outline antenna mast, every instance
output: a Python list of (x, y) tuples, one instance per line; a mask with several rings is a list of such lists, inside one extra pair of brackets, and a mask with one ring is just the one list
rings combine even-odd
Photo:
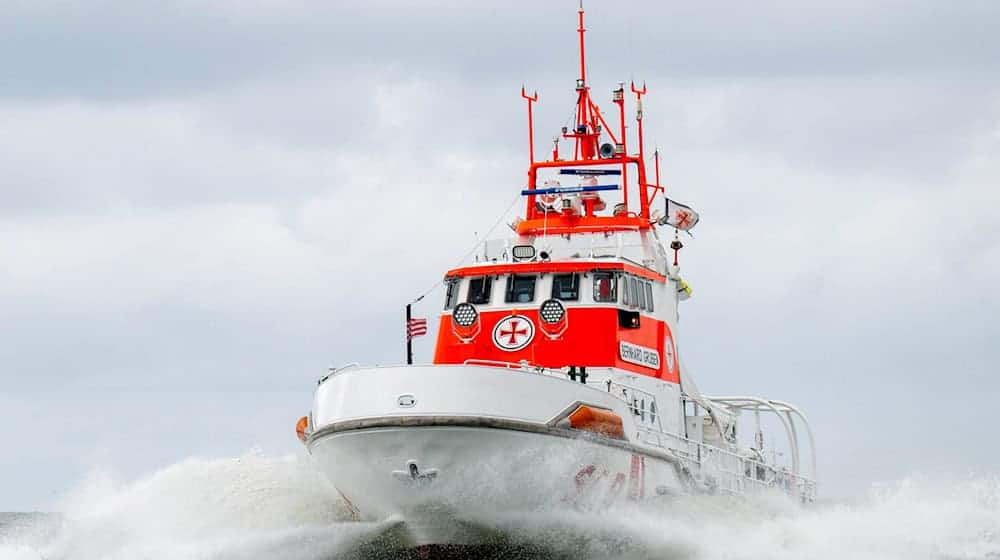
[(572, 131), (564, 130), (562, 135), (566, 138), (573, 138), (575, 142), (574, 159), (594, 159), (598, 152), (598, 141), (601, 130), (597, 119), (604, 121), (590, 97), (586, 77), (585, 34), (583, 2), (580, 0), (578, 15), (578, 24), (580, 59), (580, 72), (579, 77), (576, 81), (576, 89), (578, 95), (575, 125)]
[(584, 15), (583, 0), (580, 0), (578, 13), (579, 23), (578, 31), (579, 35), (580, 61), (580, 81), (586, 84), (585, 48), (585, 41), (584, 36), (585, 32), (584, 23)]
[[(636, 95), (637, 109), (638, 154), (628, 154), (624, 82), (620, 82), (612, 92), (611, 102), (616, 104), (619, 122), (614, 127), (610, 126), (591, 96), (587, 76), (585, 10), (580, 0), (578, 15), (579, 74), (575, 81), (577, 96), (575, 111), (572, 123), (562, 127), (561, 134), (554, 137), (551, 161), (536, 161), (534, 157), (533, 106), (537, 99), (537, 93), (529, 95), (523, 86), (520, 96), (528, 102), (529, 162), (527, 188), (521, 191), (527, 198), (524, 220), (516, 227), (519, 234), (541, 232), (543, 236), (556, 230), (563, 234), (598, 231), (643, 230), (650, 228), (650, 201), (661, 188), (647, 183), (643, 132), (642, 98), (646, 93), (645, 83), (640, 90), (633, 82), (629, 90)], [(615, 205), (612, 215), (596, 215), (605, 208), (598, 195), (587, 195), (581, 210), (565, 204), (571, 198), (564, 198), (560, 208), (538, 204), (536, 196), (553, 194), (571, 196), (605, 190), (620, 191), (623, 203)], [(558, 170), (560, 175), (574, 175), (586, 177), (592, 182), (596, 176), (611, 175), (620, 177), (620, 185), (599, 184), (568, 187), (538, 187), (540, 170)], [(560, 160), (559, 138), (575, 141), (572, 156)], [(635, 180), (638, 202), (634, 209), (630, 208), (629, 182)], [(601, 144), (605, 134), (610, 143)], [(609, 165), (620, 169), (608, 169)]]

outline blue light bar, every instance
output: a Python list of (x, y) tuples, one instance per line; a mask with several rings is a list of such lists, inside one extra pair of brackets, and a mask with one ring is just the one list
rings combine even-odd
[(603, 175), (621, 175), (621, 169), (591, 169), (571, 168), (569, 169), (560, 169), (559, 173), (563, 175), (590, 175), (594, 176)]
[(597, 185), (595, 186), (580, 186), (558, 187), (538, 189), (527, 189), (520, 191), (523, 196), (531, 195), (556, 194), (591, 192), (618, 190), (620, 185)]

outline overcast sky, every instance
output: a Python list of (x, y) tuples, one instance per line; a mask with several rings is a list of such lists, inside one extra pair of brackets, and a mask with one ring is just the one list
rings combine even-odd
[[(0, 510), (48, 509), (94, 468), (133, 478), (192, 455), (233, 456), (256, 446), (274, 455), (298, 451), (292, 425), (308, 409), (315, 382), (327, 366), (355, 361), (386, 364), (402, 360), (401, 319), (404, 304), (430, 287), (475, 244), (518, 195), (526, 160), (522, 82), (542, 97), (536, 108), (539, 154), (573, 109), (576, 0), (484, 2), (116, 1), (73, 2), (0, 0), (0, 450)], [(663, 173), (673, 196), (699, 209), (703, 219), (682, 253), (682, 267), (696, 294), (683, 305), (679, 349), (705, 393), (757, 393), (797, 402), (810, 415), (819, 439), (822, 491), (840, 496), (914, 472), (997, 472), (993, 403), (999, 395), (1000, 277), (1000, 3), (992, 1), (595, 2), (588, 2), (589, 79), (600, 102), (620, 79), (648, 82), (645, 133), (664, 153)], [(435, 291), (416, 314), (436, 318), (442, 294)], [(417, 341), (418, 360), (431, 360), (433, 338)]]

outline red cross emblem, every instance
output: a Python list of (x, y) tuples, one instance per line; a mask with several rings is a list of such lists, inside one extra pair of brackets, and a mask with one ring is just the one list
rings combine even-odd
[(527, 335), (527, 328), (517, 329), (519, 322), (515, 320), (510, 321), (509, 330), (501, 330), (499, 334), (502, 337), (509, 337), (506, 344), (515, 345), (519, 336)]
[(690, 227), (692, 221), (692, 217), (690, 213), (686, 211), (680, 210), (677, 213), (677, 221), (676, 219), (678, 229), (685, 229)]
[(534, 335), (534, 325), (528, 318), (520, 315), (512, 315), (505, 318), (498, 322), (493, 331), (493, 340), (495, 345), (502, 350), (507, 351), (515, 351), (525, 347), (530, 343)]

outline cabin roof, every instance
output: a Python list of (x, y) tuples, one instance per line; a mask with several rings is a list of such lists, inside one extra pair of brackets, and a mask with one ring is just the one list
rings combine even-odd
[(666, 282), (666, 276), (639, 265), (619, 260), (604, 260), (583, 259), (568, 261), (537, 261), (493, 263), (483, 263), (455, 268), (448, 271), (445, 277), (464, 277), (503, 274), (559, 273), (576, 272), (586, 272), (598, 270), (617, 271), (627, 272), (641, 277), (659, 282)]

